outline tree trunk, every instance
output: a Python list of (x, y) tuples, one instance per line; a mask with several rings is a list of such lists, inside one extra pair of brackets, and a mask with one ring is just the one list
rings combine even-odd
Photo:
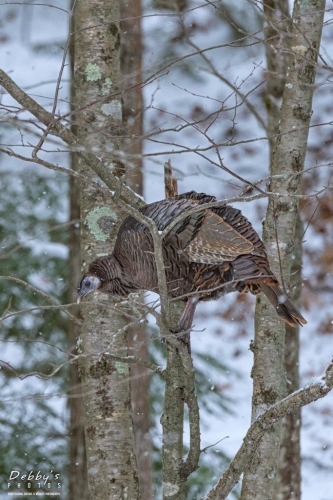
[[(112, 301), (103, 296), (93, 296), (80, 305), (84, 324), (77, 348), (84, 354), (80, 361), (80, 371), (84, 386), (84, 412), (90, 498), (96, 500), (100, 499), (139, 498), (134, 443), (132, 419), (130, 408), (129, 373), (127, 364), (113, 361), (108, 357), (110, 353), (121, 356), (127, 355), (127, 338), (124, 319), (110, 309)], [(75, 106), (83, 109), (76, 113), (77, 134), (88, 152), (93, 149), (108, 167), (120, 178), (124, 171), (116, 156), (121, 147), (119, 137), (121, 128), (122, 108), (120, 95), (112, 96), (111, 92), (120, 91), (120, 41), (118, 1), (96, 1), (82, 0), (75, 5), (75, 43), (74, 72)], [(84, 185), (81, 189), (81, 244), (83, 271), (87, 270), (87, 264), (97, 256), (110, 253), (114, 242), (115, 228), (121, 220), (121, 214), (104, 194)], [(91, 171), (80, 163), (81, 172), (93, 178)]]
[[(288, 58), (288, 68), (281, 112), (279, 133), (272, 155), (270, 184), (267, 190), (280, 196), (276, 198), (270, 198), (266, 217), (263, 228), (263, 235), (273, 271), (288, 289), (290, 284), (290, 270), (295, 241), (295, 230), (298, 214), (298, 196), (300, 192), (300, 179), (305, 157), (311, 112), (313, 90), (325, 2), (321, 0), (311, 0), (305, 3), (296, 1), (294, 6), (290, 56)], [(264, 296), (257, 300), (255, 338), (253, 347), (254, 355), (254, 367), (253, 371), (254, 385), (252, 415), (252, 421), (268, 407), (283, 397), (287, 392), (284, 365), (284, 352), (285, 328)], [(281, 423), (274, 426), (263, 438), (258, 448), (254, 459), (244, 476), (241, 499), (246, 500), (253, 499), (260, 500), (273, 498), (281, 434)]]
[(163, 495), (163, 500), (185, 500), (184, 482), (184, 478), (182, 474), (183, 466), (183, 445), (184, 423), (184, 402), (185, 396), (184, 389), (183, 366), (177, 348), (170, 344), (167, 344), (167, 364), (165, 374), (165, 384), (164, 407), (163, 414), (161, 420), (163, 428), (163, 445), (162, 449), (163, 481), (162, 487)]
[[(69, 364), (69, 394), (68, 403), (70, 416), (69, 431), (69, 466), (68, 470), (69, 486), (69, 500), (88, 500), (87, 468), (84, 429), (82, 387), (77, 364)], [(76, 288), (80, 278), (80, 230), (78, 224), (71, 224), (69, 228), (69, 303), (76, 302)], [(71, 177), (70, 182), (70, 220), (79, 220), (80, 216), (79, 197), (79, 187), (77, 181)], [(80, 333), (79, 327), (71, 320), (68, 327), (69, 331), (69, 343), (71, 347), (75, 346)], [(72, 168), (74, 168), (73, 162), (75, 162), (75, 155), (72, 155)]]
[[(276, 483), (274, 490), (274, 500), (299, 500), (301, 497), (301, 461), (300, 440), (301, 418), (301, 409), (299, 408), (292, 413), (285, 416), (282, 421), (282, 433)], [(288, 395), (299, 389), (299, 327), (296, 329), (286, 325), (285, 350), (285, 366), (288, 383), (287, 387)], [(302, 247), (303, 225), (299, 215), (296, 225), (296, 237), (293, 254), (291, 268), (292, 283), (291, 288), (292, 290), (291, 297), (294, 304), (299, 307), (301, 303), (302, 277)]]
[[(289, 48), (291, 24), (287, 0), (266, 0), (264, 4), (265, 22), (265, 36), (266, 42), (265, 46), (267, 66), (267, 90), (265, 98), (268, 120), (268, 135), (270, 139), (270, 158), (272, 158), (273, 152), (279, 129), (281, 105), (285, 84), (288, 55), (287, 49)], [(300, 456), (300, 433), (301, 412), (299, 408), (282, 419), (282, 434), (276, 481), (274, 489), (274, 500), (289, 500), (293, 498), (300, 498), (301, 469)], [(292, 328), (286, 324), (285, 355), (285, 369), (288, 382), (286, 390), (290, 393), (299, 388), (299, 328)], [(301, 242), (302, 232), (302, 223), (298, 215), (297, 228), (297, 242), (293, 256), (291, 271), (296, 286), (291, 288), (291, 296), (293, 303), (300, 305), (301, 284), (302, 246)]]
[[(69, 393), (68, 404), (70, 416), (69, 429), (69, 445), (68, 494), (69, 500), (88, 500), (89, 498), (84, 427), (84, 412), (81, 381), (79, 373), (78, 364), (71, 363), (69, 367)], [(76, 302), (76, 288), (79, 282), (81, 273), (80, 230), (79, 224), (71, 224), (69, 227), (69, 239), (68, 243), (69, 249), (69, 303)], [(80, 220), (80, 205), (79, 201), (80, 193), (80, 187), (77, 179), (70, 177), (69, 181), (70, 185), (70, 221)], [(80, 334), (80, 330), (77, 324), (70, 320), (68, 328), (70, 348), (76, 347), (76, 340)], [(72, 36), (70, 43), (71, 73), (73, 77), (74, 53), (74, 40)], [(71, 153), (70, 157), (71, 163), (71, 168), (78, 171), (78, 163), (76, 153)], [(74, 94), (72, 77), (71, 84), (71, 96)], [(73, 124), (72, 131), (76, 134), (76, 128)]]
[(143, 101), (142, 90), (140, 84), (142, 80), (142, 50), (141, 23), (142, 9), (140, 0), (121, 0), (121, 16), (123, 20), (120, 25), (122, 34), (121, 43), (121, 64), (123, 96), (123, 121), (126, 132), (126, 138), (124, 141), (124, 149), (126, 156), (126, 175), (127, 183), (136, 192), (142, 194), (143, 183), (142, 174), (142, 148), (143, 126)]
[[(139, 194), (143, 195), (142, 156), (142, 143), (143, 129), (142, 125), (143, 99), (141, 86), (139, 85), (142, 80), (141, 67), (142, 54), (141, 25), (142, 8), (140, 0), (121, 0), (120, 4), (122, 20), (120, 24), (121, 32), (121, 64), (123, 96), (123, 122), (125, 131), (124, 150), (126, 157), (126, 184)], [(149, 390), (149, 372), (145, 366), (133, 363), (130, 366), (130, 379), (131, 399), (139, 482), (140, 494), (143, 499), (152, 500), (152, 477), (150, 425)], [(140, 324), (128, 329), (128, 340), (129, 354), (148, 361), (148, 344), (146, 324)], [(138, 295), (138, 300), (143, 301), (143, 295)]]
[(279, 129), (281, 106), (285, 85), (288, 55), (287, 50), (289, 43), (291, 23), (288, 6), (288, 0), (264, 0), (264, 9), (265, 19), (264, 23), (266, 62), (267, 70), (266, 74), (267, 82), (265, 98), (265, 102), (267, 113), (267, 132), (270, 139), (270, 159), (272, 159), (273, 151)]

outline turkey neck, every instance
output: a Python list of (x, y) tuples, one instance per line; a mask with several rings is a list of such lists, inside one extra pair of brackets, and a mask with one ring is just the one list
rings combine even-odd
[(116, 260), (119, 264), (122, 271), (122, 275), (127, 282), (132, 285), (134, 291), (139, 289), (144, 290), (148, 290), (158, 292), (156, 267), (155, 262), (153, 241), (150, 233), (145, 230), (139, 232), (127, 227), (126, 220), (122, 231), (119, 231), (114, 250), (113, 255)]
[(89, 272), (97, 275), (101, 279), (102, 283), (99, 290), (102, 292), (118, 296), (126, 296), (130, 293), (136, 291), (140, 288), (137, 283), (133, 282), (128, 273), (114, 253), (95, 260), (89, 267)]

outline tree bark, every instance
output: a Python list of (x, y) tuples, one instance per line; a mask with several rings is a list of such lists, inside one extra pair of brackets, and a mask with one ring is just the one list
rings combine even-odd
[[(89, 298), (80, 306), (84, 323), (77, 349), (84, 354), (80, 361), (80, 371), (84, 386), (84, 412), (90, 498), (98, 499), (139, 498), (130, 399), (128, 365), (109, 359), (108, 353), (120, 356), (127, 356), (127, 338), (124, 319), (109, 309), (111, 301), (99, 295), (97, 305), (93, 297)], [(120, 134), (122, 117), (122, 106), (120, 96), (112, 97), (111, 92), (117, 92), (120, 88), (120, 41), (118, 1), (94, 1), (82, 0), (75, 5), (75, 41), (74, 74), (75, 105), (83, 110), (75, 115), (78, 136), (88, 152), (93, 149), (114, 174), (119, 177), (124, 173), (120, 162), (112, 162), (107, 152), (111, 150), (115, 155), (121, 148)], [(122, 216), (116, 206), (111, 204), (105, 192), (98, 192), (86, 184), (81, 190), (81, 245), (83, 270), (85, 271), (89, 262), (99, 255), (110, 253), (114, 242), (115, 229)], [(88, 168), (79, 161), (81, 172), (95, 180)], [(103, 100), (94, 106), (90, 104), (104, 96)]]
[[(73, 363), (69, 365), (69, 393), (68, 404), (70, 417), (69, 426), (69, 445), (68, 492), (69, 500), (88, 500), (89, 496), (88, 485), (86, 452), (84, 426), (84, 412), (82, 392), (82, 388), (78, 365)], [(79, 282), (81, 273), (80, 230), (79, 223), (69, 225), (69, 238), (68, 242), (69, 250), (69, 303), (76, 302), (76, 288)], [(69, 179), (70, 187), (70, 220), (80, 220), (80, 187), (77, 179), (72, 177)], [(70, 320), (68, 325), (69, 343), (72, 349), (76, 344), (76, 340), (80, 334), (80, 330), (77, 324)], [(73, 37), (70, 38), (70, 46), (71, 72), (73, 77), (74, 53)], [(71, 153), (70, 158), (71, 168), (78, 171), (78, 163), (76, 154)], [(72, 77), (71, 84), (71, 96), (74, 94)], [(75, 134), (77, 129), (74, 125), (72, 129)]]
[[(301, 408), (297, 408), (292, 412), (282, 418), (282, 432), (277, 474), (276, 482), (274, 490), (274, 500), (299, 500), (301, 497), (301, 459), (300, 440), (301, 418)], [(285, 366), (288, 383), (287, 388), (288, 395), (294, 392), (299, 388), (299, 327), (296, 329), (286, 325), (285, 350)], [(302, 247), (303, 225), (299, 215), (298, 216), (296, 226), (296, 238), (292, 257), (291, 272), (292, 279), (291, 288), (292, 290), (291, 297), (294, 304), (299, 307), (301, 303), (302, 279)]]
[[(187, 339), (186, 344), (173, 336), (166, 326), (164, 333), (167, 344), (167, 363), (165, 371), (165, 388), (164, 407), (161, 422), (163, 429), (162, 464), (163, 472), (162, 484), (163, 500), (185, 500), (185, 484), (189, 475), (198, 468), (200, 453), (200, 432), (199, 409), (195, 389), (195, 380), (193, 363), (190, 352), (190, 333), (186, 333)], [(164, 166), (165, 197), (169, 198), (178, 195), (178, 184), (173, 172), (170, 160), (168, 160)], [(183, 458), (184, 410), (185, 402), (188, 408), (190, 435), (190, 448), (186, 459)], [(176, 324), (180, 316), (184, 306), (180, 301), (173, 301), (169, 306), (169, 327)], [(161, 322), (160, 327), (164, 327)]]
[[(267, 66), (267, 89), (265, 99), (268, 121), (267, 127), (270, 144), (270, 158), (272, 159), (274, 147), (279, 129), (281, 105), (285, 85), (290, 37), (291, 23), (287, 0), (266, 0), (264, 4), (265, 22), (265, 46)], [(298, 407), (293, 413), (289, 414), (282, 419), (282, 434), (276, 481), (274, 489), (274, 500), (289, 500), (293, 498), (300, 498), (301, 476), (300, 449), (300, 433), (301, 411)], [(299, 386), (299, 327), (295, 328), (286, 325), (285, 352), (285, 369), (288, 382), (287, 387), (288, 394), (297, 390)], [(296, 233), (297, 237), (291, 268), (291, 274), (296, 285), (291, 287), (291, 296), (293, 303), (300, 305), (301, 285), (302, 275), (301, 271), (302, 259), (302, 224), (298, 214)]]
[(185, 482), (182, 472), (183, 466), (183, 444), (184, 422), (184, 402), (185, 398), (184, 385), (183, 367), (181, 358), (177, 349), (178, 348), (168, 342), (167, 349), (167, 365), (165, 371), (165, 384), (164, 407), (163, 413), (161, 420), (163, 431), (162, 461), (163, 467), (163, 482), (162, 486), (163, 500), (185, 500), (184, 482)]
[(267, 130), (270, 143), (270, 159), (272, 158), (273, 150), (279, 129), (281, 107), (284, 90), (287, 67), (287, 49), (289, 45), (291, 25), (288, 6), (288, 0), (264, 0), (264, 12), (265, 16), (264, 25), (266, 61), (267, 70), (266, 74), (267, 80), (265, 102), (267, 113)]
[[(68, 404), (70, 416), (69, 429), (69, 466), (68, 470), (69, 486), (69, 500), (88, 500), (87, 467), (84, 428), (82, 387), (78, 369), (78, 364), (69, 364), (69, 393)], [(69, 303), (76, 302), (76, 288), (80, 278), (80, 266), (81, 262), (80, 253), (80, 233), (79, 224), (71, 224), (69, 230)], [(79, 197), (79, 189), (78, 182), (71, 177), (70, 181), (70, 220), (79, 220), (80, 216)], [(69, 343), (71, 347), (76, 346), (76, 340), (80, 334), (80, 330), (77, 324), (72, 321), (68, 322)], [(71, 155), (75, 163), (75, 155)]]
[(141, 0), (121, 0), (121, 14), (122, 20), (120, 25), (122, 34), (121, 43), (121, 62), (123, 97), (123, 121), (126, 132), (126, 137), (124, 141), (124, 151), (126, 155), (126, 176), (127, 182), (135, 192), (142, 194), (143, 185), (142, 168), (142, 148), (143, 126), (143, 99), (142, 90), (140, 84), (142, 81), (142, 52), (141, 19), (142, 13)]
[[(123, 96), (123, 122), (125, 131), (124, 150), (126, 157), (126, 184), (139, 194), (143, 195), (142, 155), (143, 117), (143, 98), (140, 83), (142, 79), (141, 65), (142, 57), (141, 23), (142, 9), (140, 0), (121, 0), (120, 4), (121, 12), (121, 64)], [(140, 493), (142, 499), (152, 500), (152, 477), (150, 425), (149, 390), (149, 373), (147, 368), (141, 364), (132, 363), (129, 368), (130, 372), (130, 385), (132, 410)], [(128, 331), (128, 340), (129, 354), (148, 361), (148, 342), (146, 324), (141, 324), (134, 327), (130, 327)], [(142, 293), (137, 300), (143, 301)]]
[[(271, 166), (271, 177), (268, 190), (281, 196), (278, 200), (270, 199), (263, 227), (263, 235), (273, 271), (288, 289), (290, 285), (290, 269), (295, 241), (295, 230), (298, 214), (298, 200), (297, 196), (300, 192), (300, 181), (305, 157), (310, 119), (317, 59), (320, 41), (325, 4), (324, 0), (311, 0), (307, 2), (296, 1), (294, 5), (292, 33), (278, 137), (273, 150)], [(254, 367), (253, 371), (254, 385), (252, 408), (252, 420), (256, 419), (265, 409), (283, 397), (287, 392), (284, 365), (285, 326), (276, 317), (273, 309), (264, 296), (257, 299), (254, 351)], [(281, 434), (281, 423), (274, 426), (262, 439), (254, 459), (244, 475), (241, 500), (254, 499), (273, 499)]]

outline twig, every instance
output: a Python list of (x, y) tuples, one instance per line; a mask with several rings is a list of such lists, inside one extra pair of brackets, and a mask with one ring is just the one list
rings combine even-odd
[(257, 111), (255, 107), (239, 89), (236, 85), (232, 84), (227, 78), (223, 77), (223, 75), (219, 73), (214, 65), (207, 55), (201, 51), (201, 50), (193, 41), (189, 36), (186, 27), (184, 23), (182, 23), (182, 27), (185, 34), (186, 32), (186, 39), (188, 44), (197, 51), (197, 52), (206, 63), (209, 67), (214, 75), (233, 90), (234, 93), (240, 97), (245, 104), (261, 126), (266, 132), (267, 126), (263, 119)]
[(38, 343), (43, 344), (56, 349), (65, 354), (72, 357), (76, 356), (70, 351), (76, 347), (72, 346), (70, 350), (66, 350), (56, 345), (41, 339), (34, 339), (24, 338), (22, 339), (18, 339), (8, 340), (10, 339), (1, 340), (1, 342), (10, 343), (22, 343), (26, 342), (31, 343)]
[[(66, 45), (64, 51), (59, 73), (57, 80), (54, 99), (51, 113), (54, 120), (57, 104), (61, 81), (63, 73), (68, 52), (70, 44), (71, 36), (70, 28), (71, 28), (73, 12), (74, 8), (75, 8), (76, 0), (73, 1), (72, 7), (69, 13), (68, 22), (69, 34), (67, 38)], [(33, 150), (32, 153), (32, 158), (37, 158), (38, 151), (40, 150), (43, 144), (46, 139), (53, 124), (53, 122), (50, 122), (44, 131), (42, 136), (40, 140)]]
[[(123, 362), (128, 364), (132, 363), (136, 363), (145, 366), (153, 372), (158, 374), (164, 377), (164, 369), (152, 363), (147, 360), (134, 356), (128, 356), (124, 357), (111, 354), (106, 351), (95, 355), (94, 356), (80, 353), (71, 357), (71, 359), (65, 361), (56, 367), (50, 374), (46, 374), (39, 372), (31, 372), (27, 374), (19, 374), (18, 372), (10, 363), (0, 359), (0, 364), (6, 367), (10, 370), (21, 380), (34, 376), (41, 379), (45, 380), (49, 380), (65, 366), (69, 363), (73, 363), (77, 362), (80, 358), (90, 356), (99, 359), (103, 356), (108, 356), (111, 360)], [(69, 356), (71, 354), (66, 352)], [(39, 340), (35, 340), (36, 342)]]
[(0, 280), (4, 280), (13, 281), (22, 285), (29, 289), (35, 293), (37, 293), (41, 296), (46, 300), (50, 302), (68, 315), (70, 319), (74, 321), (79, 327), (82, 323), (80, 320), (73, 315), (67, 310), (66, 306), (59, 304), (52, 298), (48, 295), (39, 289), (22, 280), (19, 279), (11, 276), (0, 276)]
[[(46, 126), (53, 124), (49, 132), (59, 137), (69, 145), (76, 148), (80, 148), (80, 144), (77, 137), (65, 126), (57, 120), (55, 122), (52, 113), (47, 111), (20, 88), (4, 71), (0, 69), (0, 83), (15, 100), (25, 109), (31, 113), (41, 122)], [(129, 203), (133, 206), (143, 206), (143, 201), (119, 179), (111, 173), (111, 169), (107, 168), (94, 154), (77, 151), (77, 153), (87, 166), (91, 168), (96, 173), (109, 189), (116, 190), (119, 198), (125, 203)], [(29, 160), (39, 163), (48, 168), (54, 169), (54, 165), (47, 162), (43, 162), (38, 158)], [(63, 171), (77, 177), (79, 174), (58, 168), (57, 170)], [(12, 155), (18, 156), (12, 152)]]
[[(56, 304), (58, 305), (48, 306), (40, 306), (24, 309), (7, 314), (8, 310), (6, 309), (3, 314), (0, 318), (0, 324), (7, 319), (11, 317), (16, 316), (21, 314), (38, 310), (60, 309), (60, 304)], [(69, 307), (76, 306), (77, 308), (77, 303), (72, 303), (70, 304), (61, 304), (61, 309)], [(79, 324), (83, 324), (81, 323), (79, 319)], [(0, 279), (2, 278), (1, 276)]]
[(226, 437), (222, 438), (215, 443), (211, 445), (206, 446), (206, 447), (201, 450), (200, 449), (201, 453), (204, 453), (209, 449), (214, 447), (225, 439), (229, 438), (229, 436), (224, 436)]

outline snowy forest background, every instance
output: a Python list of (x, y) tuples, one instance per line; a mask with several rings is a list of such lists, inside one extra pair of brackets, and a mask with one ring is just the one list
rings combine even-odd
[[(262, 42), (262, 18), (258, 2), (217, 2), (219, 9), (209, 2), (178, 0), (173, 4), (159, 0), (143, 1), (142, 31), (143, 43), (142, 77), (166, 67), (151, 83), (144, 87), (143, 193), (145, 201), (150, 202), (164, 198), (163, 165), (170, 158), (178, 180), (179, 192), (194, 190), (211, 194), (220, 199), (238, 196), (246, 185), (218, 166), (217, 152), (211, 145), (210, 138), (221, 145), (219, 149), (226, 169), (254, 183), (261, 179), (264, 187), (269, 165), (269, 147), (265, 130), (265, 56)], [(13, 367), (2, 363), (0, 375), (0, 477), (0, 498), (7, 498), (6, 487), (9, 470), (55, 469), (61, 473), (64, 492), (68, 484), (68, 402), (68, 364), (47, 380), (30, 377), (20, 380), (17, 375), (35, 372), (50, 373), (64, 361), (63, 350), (70, 349), (67, 316), (56, 308), (15, 313), (36, 306), (35, 292), (17, 282), (0, 280), (1, 315), (8, 316), (1, 324), (1, 359)], [(189, 484), (188, 498), (199, 498), (239, 447), (250, 422), (252, 385), (251, 380), (252, 353), (249, 348), (253, 333), (254, 297), (232, 294), (216, 302), (200, 304), (195, 317), (192, 348), (197, 377), (202, 423), (202, 446), (209, 447), (222, 439), (205, 454), (203, 467)], [(301, 217), (304, 223), (303, 278), (303, 312), (309, 323), (301, 331), (300, 373), (302, 386), (320, 376), (333, 353), (332, 270), (333, 218), (332, 173), (333, 51), (332, 13), (328, 8), (325, 18), (308, 148), (303, 183), (303, 193), (314, 196), (302, 201)], [(13, 276), (48, 293), (59, 303), (68, 303), (68, 227), (80, 223), (69, 219), (70, 191), (67, 176), (1, 154), (0, 159), (0, 275)], [(53, 3), (47, 2), (0, 3), (0, 65), (21, 87), (46, 108), (51, 108), (69, 28), (69, 1), (59, 0)], [(332, 494), (333, 452), (333, 400), (331, 395), (302, 409), (302, 491), (304, 500), (331, 500)], [(6, 115), (16, 104), (4, 91), (1, 96), (0, 143), (26, 156), (31, 137), (30, 116), (25, 112), (17, 118), (28, 123), (24, 135)], [(159, 498), (160, 464), (157, 451), (160, 445), (161, 383), (156, 375), (150, 377), (151, 402), (151, 435), (153, 442), (155, 498)], [(234, 204), (243, 211), (260, 234), (266, 200)], [(70, 165), (70, 154), (49, 139), (43, 155), (48, 161), (65, 166)], [(58, 106), (63, 112), (69, 110), (71, 72), (68, 60), (62, 76)], [(149, 349), (152, 357), (162, 364), (163, 352), (152, 317), (149, 327)], [(196, 49), (219, 46), (190, 58), (183, 57)], [(243, 42), (243, 34), (256, 33), (250, 41)]]

